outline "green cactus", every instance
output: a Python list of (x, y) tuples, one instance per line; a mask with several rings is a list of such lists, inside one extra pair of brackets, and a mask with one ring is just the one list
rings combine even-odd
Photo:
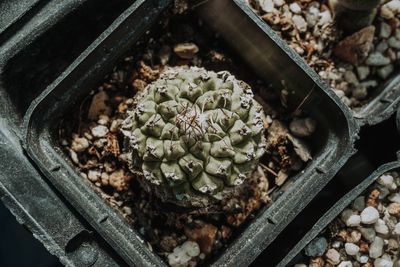
[(139, 180), (146, 190), (152, 192), (162, 200), (188, 207), (205, 207), (217, 200), (227, 197), (248, 178), (256, 166), (265, 149), (265, 140), (263, 132), (263, 111), (261, 105), (255, 101), (250, 87), (224, 70), (217, 73), (196, 67), (186, 68), (176, 68), (167, 69), (159, 79), (149, 85), (135, 97), (133, 110), (128, 111), (128, 116), (124, 122), (121, 130), (125, 138), (124, 149), (132, 155), (130, 166), (133, 171), (139, 171), (143, 173)]
[(329, 0), (331, 7), (335, 10), (336, 16), (336, 20), (339, 26), (344, 30), (348, 32), (354, 32), (359, 30), (367, 26), (371, 25), (377, 13), (377, 7), (381, 0)]

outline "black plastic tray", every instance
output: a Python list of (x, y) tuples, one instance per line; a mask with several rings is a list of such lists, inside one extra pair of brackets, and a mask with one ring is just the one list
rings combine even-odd
[(380, 167), (364, 180), (357, 186), (344, 196), (328, 211), (324, 214), (321, 218), (293, 248), (281, 262), (276, 266), (279, 267), (292, 266), (297, 262), (293, 262), (302, 258), (301, 253), (306, 246), (315, 238), (317, 237), (319, 233), (327, 227), (345, 208), (351, 204), (353, 200), (366, 190), (371, 184), (383, 174), (390, 171), (400, 171), (400, 161), (385, 164)]
[[(280, 84), (281, 80), (285, 80), (289, 89), (294, 92), (289, 101), (295, 108), (309, 92), (314, 88), (303, 108), (318, 121), (318, 135), (312, 144), (315, 159), (300, 173), (288, 181), (279, 193), (281, 196), (269, 207), (263, 210), (259, 214), (216, 261), (214, 265), (242, 266), (250, 263), (307, 204), (324, 186), (354, 152), (353, 144), (357, 135), (358, 128), (352, 116), (332, 91), (321, 85), (321, 79), (306, 66), (299, 56), (295, 53), (241, 1), (220, 0), (222, 1), (208, 1), (199, 6), (195, 17), (200, 17), (226, 39), (227, 45), (236, 50), (250, 68), (261, 78), (275, 84)], [(37, 98), (29, 108), (24, 119), (22, 142), (29, 155), (53, 184), (62, 194), (125, 260), (130, 265), (163, 265), (162, 260), (149, 250), (142, 239), (117, 212), (104, 202), (87, 181), (81, 178), (60, 148), (55, 133), (59, 119), (82, 99), (104, 75), (110, 71), (116, 62), (149, 28), (171, 1), (160, 1), (142, 0), (136, 2), (130, 7), (86, 50), (72, 63), (68, 69)], [(221, 14), (218, 10), (225, 10)]]

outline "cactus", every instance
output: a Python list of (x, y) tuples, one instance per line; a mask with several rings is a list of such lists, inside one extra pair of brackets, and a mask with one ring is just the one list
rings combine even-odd
[(187, 207), (205, 207), (232, 194), (251, 174), (265, 150), (265, 142), (263, 122), (264, 115), (261, 105), (255, 101), (250, 87), (226, 71), (216, 73), (202, 68), (193, 67), (189, 68), (176, 67), (167, 69), (160, 77), (135, 96), (133, 106), (123, 123), (121, 131), (125, 137), (124, 148), (130, 155), (129, 163), (131, 170), (142, 173), (138, 178), (145, 190), (153, 193), (163, 201)]
[(333, 10), (335, 10), (337, 23), (338, 23), (339, 27), (348, 32), (354, 32), (359, 30), (365, 27), (370, 25), (373, 21), (376, 15), (377, 11), (377, 7), (381, 0), (330, 0), (330, 4)]

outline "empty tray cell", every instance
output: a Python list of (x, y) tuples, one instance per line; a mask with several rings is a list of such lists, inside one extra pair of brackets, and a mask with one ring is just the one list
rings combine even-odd
[[(249, 264), (277, 235), (285, 226), (324, 186), (353, 152), (353, 143), (357, 128), (349, 113), (340, 102), (321, 86), (317, 78), (302, 62), (292, 58), (290, 51), (277, 36), (239, 1), (209, 1), (179, 15), (176, 8), (167, 8), (169, 1), (137, 1), (104, 33), (50, 86), (37, 98), (24, 119), (24, 144), (29, 154), (56, 187), (129, 264), (165, 264), (154, 252), (159, 253), (169, 264), (181, 260), (211, 263), (215, 266), (236, 264), (241, 265)], [(162, 202), (146, 193), (138, 183), (141, 173), (131, 173), (126, 161), (131, 155), (126, 153), (120, 123), (134, 106), (133, 96), (160, 77), (168, 67), (194, 66), (217, 72), (219, 77), (233, 79), (229, 73), (249, 84), (267, 116), (264, 122), (267, 150), (245, 187), (250, 189), (247, 194), (231, 199), (236, 210), (227, 202), (224, 213), (217, 209), (213, 216), (208, 208), (192, 209)], [(185, 254), (188, 248), (194, 255)], [(197, 187), (190, 183), (190, 191)], [(205, 168), (209, 175), (214, 170)], [(149, 166), (148, 171), (158, 170)], [(150, 145), (158, 143), (156, 138)], [(188, 239), (195, 242), (184, 242)]]
[(1, 86), (9, 96), (18, 114), (23, 115), (33, 99), (39, 95), (56, 77), (60, 75), (73, 60), (91, 43), (130, 5), (132, 1), (123, 0), (113, 1), (96, 1), (90, 0), (83, 3), (77, 8), (63, 17), (49, 29), (39, 33), (39, 37), (19, 50), (19, 52), (7, 60), (1, 72)]

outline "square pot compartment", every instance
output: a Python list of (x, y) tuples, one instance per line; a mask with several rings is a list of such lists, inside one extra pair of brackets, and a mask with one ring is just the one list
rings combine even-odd
[[(367, 125), (374, 125), (379, 123), (389, 118), (396, 110), (400, 105), (400, 71), (398, 63), (392, 74), (384, 81), (380, 81), (377, 87), (374, 88), (372, 93), (369, 96), (367, 102), (359, 107), (352, 109), (352, 113), (355, 118), (360, 126)], [(253, 9), (249, 7), (252, 12), (257, 15), (263, 23), (270, 25), (261, 18)], [(329, 85), (324, 81), (322, 86), (329, 89)], [(288, 48), (294, 51), (293, 53), (297, 54), (292, 48)], [(305, 61), (300, 55), (298, 56), (304, 61)], [(251, 5), (248, 2), (247, 5)], [(376, 31), (380, 31), (377, 28)], [(285, 43), (287, 42), (283, 40)], [(315, 72), (314, 70), (311, 71)]]
[[(36, 97), (80, 55), (98, 36), (102, 32), (130, 5), (132, 1), (126, 0), (109, 1), (103, 0), (87, 0), (83, 1), (67, 1), (57, 4), (50, 1), (40, 1), (34, 6), (25, 6), (27, 18), (12, 25), (12, 29), (16, 34), (8, 36), (2, 35), (0, 39), (0, 83), (0, 95), (4, 101), (0, 109), (4, 109), (5, 117), (14, 123), (19, 124), (32, 101)], [(12, 12), (25, 5), (16, 1), (9, 1), (10, 8), (7, 12)], [(17, 126), (16, 131), (21, 131)]]
[(303, 251), (306, 246), (313, 240), (332, 222), (340, 215), (343, 210), (347, 207), (371, 185), (382, 175), (388, 172), (393, 171), (400, 172), (400, 162), (392, 162), (382, 165), (353, 189), (345, 195), (331, 208), (325, 213), (305, 235), (290, 251), (287, 255), (277, 266), (278, 267), (292, 266), (297, 263), (304, 257)]
[[(332, 92), (321, 86), (320, 78), (306, 66), (303, 61), (288, 48), (269, 27), (264, 24), (242, 1), (209, 1), (199, 5), (192, 17), (201, 19), (215, 29), (226, 41), (226, 45), (235, 51), (256, 76), (273, 85), (281, 85), (281, 81), (285, 80), (288, 90), (293, 91), (288, 100), (289, 106), (296, 107), (307, 97), (303, 107), (318, 123), (318, 135), (311, 144), (315, 158), (299, 173), (287, 181), (281, 189), (274, 194), (274, 203), (260, 210), (257, 215), (220, 256), (213, 261), (212, 266), (242, 266), (248, 264), (262, 251), (329, 181), (354, 151), (353, 146), (358, 128), (348, 111)], [(146, 32), (172, 1), (160, 1), (142, 0), (134, 3), (86, 50), (71, 64), (69, 68), (34, 101), (24, 118), (24, 134), (22, 142), (29, 155), (53, 184), (63, 195), (123, 258), (130, 265), (165, 265), (161, 259), (148, 249), (143, 240), (131, 226), (93, 190), (93, 187), (76, 172), (75, 168), (60, 147), (56, 132), (58, 128), (59, 119), (84, 98), (106, 74), (110, 72), (115, 64)]]

